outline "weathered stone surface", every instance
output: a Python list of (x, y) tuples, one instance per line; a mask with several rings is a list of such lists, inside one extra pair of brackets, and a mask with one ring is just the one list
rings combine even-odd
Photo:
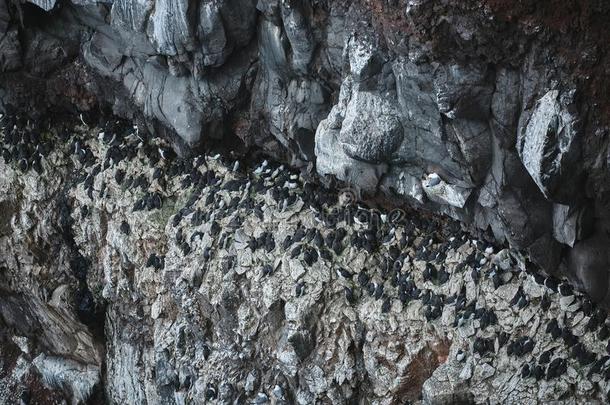
[(596, 300), (605, 302), (606, 303), (610, 302), (610, 297), (608, 294), (608, 285), (610, 281), (608, 278), (608, 272), (601, 270), (608, 267), (610, 260), (608, 249), (608, 237), (597, 235), (583, 240), (576, 243), (573, 250), (570, 251), (568, 258), (568, 264), (570, 271), (576, 282)]
[(553, 234), (556, 240), (573, 248), (577, 241), (586, 239), (591, 233), (594, 227), (593, 220), (590, 216), (592, 213), (591, 207), (572, 207), (560, 204), (555, 204), (553, 210), (553, 218), (554, 230)]
[(579, 180), (578, 163), (580, 156), (578, 118), (560, 104), (560, 92), (556, 90), (550, 90), (537, 103), (528, 121), (522, 128), (518, 138), (518, 151), (525, 167), (545, 196), (554, 201), (560, 202), (573, 199), (573, 195), (576, 191), (576, 184)]
[(90, 398), (96, 385), (100, 383), (101, 378), (99, 366), (85, 365), (80, 364), (72, 360), (48, 356), (43, 353), (38, 356), (33, 360), (33, 364), (41, 375), (46, 384), (53, 388), (65, 391), (67, 396), (71, 398), (73, 403), (84, 403)]
[(46, 11), (48, 11), (52, 10), (56, 3), (56, 0), (34, 0), (30, 2), (36, 5)]
[[(531, 253), (540, 249), (532, 243), (553, 238), (570, 247), (587, 236), (572, 215), (563, 215), (554, 207), (567, 206), (584, 218), (600, 217), (596, 228), (609, 228), (603, 195), (610, 191), (604, 166), (608, 155), (604, 91), (593, 90), (604, 85), (605, 41), (594, 43), (608, 32), (594, 17), (608, 11), (606, 6), (587, 1), (582, 12), (590, 36), (556, 27), (574, 19), (571, 6), (562, 7), (556, 21), (551, 21), (540, 4), (507, 8), (499, 1), (482, 10), (476, 2), (442, 3), (435, 9), (430, 2), (368, 4), (342, 1), (208, 0), (195, 4), (165, 0), (97, 2), (86, 0), (57, 9), (52, 1), (38, 4), (53, 13), (38, 12), (46, 30), (38, 31), (33, 20), (25, 19), (23, 25), (16, 24), (19, 14), (3, 1), (0, 7), (0, 69), (40, 76), (39, 81), (22, 80), (18, 86), (7, 86), (15, 81), (7, 78), (0, 96), (3, 106), (48, 99), (59, 104), (71, 103), (79, 107), (110, 103), (116, 112), (129, 116), (140, 114), (160, 134), (168, 127), (183, 154), (206, 140), (239, 139), (248, 147), (259, 148), (302, 168), (314, 162), (316, 172), (337, 177), (364, 191), (381, 192), (455, 217)], [(85, 63), (105, 79), (81, 78), (78, 84), (99, 97), (98, 101), (72, 90), (71, 97), (56, 97), (57, 87), (68, 79), (59, 71), (81, 50)], [(419, 189), (429, 173), (437, 173), (456, 193), (449, 199)], [(46, 63), (35, 63), (42, 54)], [(541, 263), (550, 259), (531, 257)], [(44, 95), (31, 97), (29, 91)]]
[(447, 204), (459, 208), (463, 208), (471, 192), (471, 189), (467, 189), (451, 185), (442, 180), (437, 173), (429, 174), (426, 179), (422, 181), (422, 188), (430, 200), (442, 204)]
[[(509, 249), (500, 250), (461, 231), (457, 223), (434, 217), (420, 218), (407, 211), (398, 216), (383, 210), (356, 208), (353, 195), (340, 196), (310, 184), (295, 172), (270, 161), (247, 162), (206, 155), (180, 160), (170, 157), (166, 143), (133, 124), (106, 122), (99, 128), (79, 121), (79, 128), (46, 133), (43, 146), (58, 138), (39, 158), (40, 168), (21, 171), (18, 161), (4, 159), (11, 153), (28, 147), (33, 131), (16, 129), (17, 145), (7, 144), (0, 160), (2, 198), (0, 218), (0, 289), (12, 292), (0, 296), (0, 340), (13, 342), (11, 354), (0, 348), (0, 399), (8, 402), (43, 383), (45, 395), (95, 403), (102, 388), (109, 403), (190, 403), (225, 402), (278, 403), (426, 401), (430, 403), (481, 402), (553, 402), (560, 398), (580, 401), (601, 399), (609, 387), (599, 371), (566, 356), (570, 370), (538, 380), (522, 371), (552, 347), (560, 358), (571, 349), (547, 332), (556, 321), (569, 326), (582, 344), (600, 360), (609, 338), (586, 327), (596, 310), (581, 294), (528, 269), (521, 255)], [(582, 258), (598, 257), (587, 253), (600, 247), (578, 242), (573, 252), (583, 252)], [(513, 353), (525, 336), (535, 342), (523, 355)], [(574, 255), (575, 274), (589, 267)], [(432, 188), (442, 183), (440, 177), (428, 176)], [(591, 377), (600, 388), (585, 383)], [(96, 307), (105, 315), (95, 319)]]
[(359, 93), (350, 99), (346, 109), (339, 136), (339, 145), (350, 158), (372, 163), (380, 163), (387, 160), (402, 141), (403, 135), (403, 129), (398, 117), (397, 108), (380, 97), (366, 92)]
[[(204, 143), (222, 141), (223, 146), (257, 149), (321, 176), (334, 176), (356, 188), (449, 215), (529, 253), (531, 259), (553, 273), (566, 273), (597, 300), (606, 299), (608, 267), (599, 252), (610, 229), (609, 121), (607, 19), (610, 5), (598, 1), (508, 2), (445, 1), (375, 2), (334, 0), (304, 1), (251, 0), (185, 1), (79, 1), (72, 2), (34, 1), (18, 5), (0, 0), (0, 111), (24, 111), (37, 120), (42, 112), (78, 109), (96, 112), (110, 106), (116, 113), (145, 122), (148, 130), (170, 138), (179, 152), (188, 155)], [(145, 310), (159, 320), (173, 311), (162, 298)], [(192, 268), (171, 281), (196, 282), (203, 276)], [(287, 342), (281, 355), (287, 371), (297, 354)], [(240, 255), (240, 278), (256, 258)], [(120, 394), (116, 400), (137, 401), (149, 394)], [(237, 321), (246, 330), (254, 330), (247, 312)], [(320, 372), (312, 368), (305, 374), (308, 381), (320, 381)], [(291, 400), (309, 401), (313, 394), (301, 392)], [(108, 283), (104, 291), (110, 298), (119, 294)], [(208, 380), (196, 385), (206, 396)], [(149, 352), (140, 354), (158, 361), (160, 354)], [(434, 172), (441, 181), (432, 185), (428, 176)], [(229, 395), (230, 389), (217, 387), (218, 395)], [(128, 360), (120, 369), (135, 368)], [(134, 371), (136, 381), (146, 376)], [(0, 230), (9, 228), (0, 220)]]
[[(359, 189), (369, 192), (374, 192), (379, 182), (383, 175), (387, 170), (387, 165), (383, 164), (376, 164), (354, 159), (347, 154), (343, 148), (337, 150), (335, 146), (339, 144), (340, 134), (340, 130), (332, 127), (333, 123), (328, 119), (321, 122), (316, 133), (315, 153), (317, 158), (317, 170), (320, 175), (332, 175)], [(334, 114), (339, 114), (339, 112), (334, 112)]]

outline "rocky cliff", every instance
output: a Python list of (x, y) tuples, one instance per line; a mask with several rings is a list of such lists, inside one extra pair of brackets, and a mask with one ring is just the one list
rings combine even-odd
[[(598, 0), (531, 1), (323, 0), (182, 0), (112, 1), (0, 0), (0, 109), (4, 114), (0, 209), (2, 321), (19, 332), (5, 337), (14, 373), (28, 369), (15, 353), (28, 353), (48, 383), (75, 399), (107, 397), (112, 402), (184, 401), (197, 395), (255, 400), (258, 394), (290, 402), (417, 399), (441, 390), (425, 387), (433, 372), (407, 378), (413, 358), (439, 366), (460, 346), (448, 331), (426, 336), (427, 350), (385, 352), (399, 325), (421, 329), (409, 310), (399, 322), (384, 318), (364, 303), (355, 310), (337, 306), (326, 282), (353, 299), (354, 285), (336, 281), (334, 255), (341, 256), (343, 235), (326, 268), (310, 271), (322, 250), (310, 240), (302, 247), (306, 270), (293, 269), (277, 250), (283, 238), (297, 232), (284, 212), (302, 197), (305, 212), (293, 215), (309, 230), (321, 206), (335, 206), (337, 196), (317, 188), (302, 189), (290, 177), (350, 188), (350, 198), (374, 198), (388, 208), (410, 206), (457, 220), (487, 240), (522, 253), (529, 259), (504, 265), (504, 270), (540, 266), (550, 280), (565, 277), (594, 301), (610, 306), (610, 224), (609, 73), (610, 5)], [(261, 152), (298, 172), (277, 175), (284, 182), (264, 202), (230, 194), (244, 187), (232, 182), (223, 201), (186, 190), (215, 186), (217, 172), (232, 172), (232, 162), (216, 166), (198, 153), (213, 147), (247, 156), (238, 170), (266, 196), (269, 186), (253, 157)], [(606, 385), (574, 388), (582, 379), (575, 370), (570, 381), (534, 392), (498, 373), (489, 386), (447, 393), (449, 399), (494, 396), (499, 400), (545, 400), (603, 394)], [(362, 283), (388, 312), (394, 311), (403, 284), (405, 301), (419, 300), (419, 279), (398, 281), (383, 262), (351, 264), (355, 253), (342, 266), (381, 272), (395, 293), (376, 292), (381, 280)], [(456, 223), (436, 218), (436, 231), (424, 224), (413, 224), (422, 240), (440, 231), (435, 250), (447, 251), (451, 238), (463, 238)], [(440, 263), (493, 261), (492, 254), (464, 239)], [(560, 328), (599, 319), (592, 311), (574, 312), (571, 292), (562, 295)], [(490, 272), (491, 279), (514, 280), (514, 305), (547, 296), (515, 277)], [(241, 205), (264, 212), (246, 215), (256, 228), (220, 221)], [(430, 322), (448, 303), (430, 297), (415, 313)], [(356, 237), (354, 249), (376, 252), (382, 235)], [(586, 362), (601, 343), (585, 341), (574, 356)], [(294, 296), (295, 291), (318, 291), (304, 310)], [(374, 342), (368, 357), (333, 354), (333, 350), (361, 350)], [(205, 258), (214, 244), (224, 245), (220, 259)], [(129, 120), (130, 124), (104, 122), (109, 112)], [(460, 291), (429, 288), (433, 293), (458, 298)], [(418, 241), (409, 257), (430, 261), (415, 250), (429, 248)], [(259, 267), (276, 276), (259, 286)], [(535, 329), (546, 322), (535, 316), (522, 323)], [(303, 374), (282, 367), (297, 362), (310, 371)], [(222, 354), (206, 369), (212, 346)], [(240, 392), (220, 394), (223, 380)], [(400, 369), (375, 375), (374, 368), (396, 366)], [(250, 339), (260, 332), (269, 339), (252, 344)], [(523, 333), (503, 326), (493, 333)], [(175, 229), (185, 219), (191, 225), (181, 233)], [(310, 213), (308, 197), (321, 199)], [(425, 271), (425, 265), (413, 263), (410, 272)], [(238, 374), (249, 368), (255, 370), (249, 380)], [(495, 303), (495, 289), (481, 293)], [(413, 394), (400, 383), (414, 380)], [(394, 248), (403, 255), (412, 241)], [(255, 305), (238, 305), (254, 294)], [(455, 285), (468, 273), (460, 267)], [(238, 247), (225, 247), (223, 234)], [(248, 246), (249, 259), (237, 255)], [(185, 160), (170, 158), (172, 149)], [(342, 326), (334, 337), (333, 321)], [(204, 258), (191, 259), (191, 249)], [(326, 247), (333, 252), (335, 235)], [(563, 339), (574, 348), (569, 333)], [(275, 253), (257, 257), (259, 250)]]
[(115, 113), (128, 117), (140, 116), (153, 131), (171, 137), (182, 154), (215, 139), (263, 150), (298, 167), (313, 166), (320, 175), (336, 177), (367, 193), (390, 195), (398, 200), (447, 214), (526, 251), (550, 273), (564, 272), (599, 301), (606, 298), (608, 257), (599, 250), (608, 244), (608, 71), (609, 59), (607, 46), (609, 6), (597, 0), (559, 2), (449, 1), (233, 0), (211, 1), (74, 1), (34, 0), (24, 4), (4, 1), (0, 4), (1, 102), (3, 108), (26, 108), (35, 114), (52, 106), (72, 106), (86, 111), (111, 106)]
[[(610, 388), (610, 330), (605, 312), (567, 283), (541, 273), (520, 254), (469, 236), (456, 222), (411, 211), (377, 209), (355, 201), (352, 192), (329, 192), (278, 163), (254, 158), (244, 160), (208, 154), (177, 160), (163, 141), (126, 122), (111, 120), (97, 123), (61, 118), (59, 125), (4, 117), (3, 148), (0, 166), (0, 403), (38, 404), (89, 403), (163, 404), (422, 403), (426, 404), (587, 402), (606, 401)], [(27, 166), (23, 154), (36, 163)]]

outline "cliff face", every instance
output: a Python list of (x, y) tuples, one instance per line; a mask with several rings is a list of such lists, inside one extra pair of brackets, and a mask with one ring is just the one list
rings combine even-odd
[(548, 3), (487, 1), (443, 2), (421, 1), (284, 1), (262, 0), (107, 2), (80, 0), (74, 4), (37, 0), (21, 6), (5, 3), (0, 6), (2, 67), (4, 74), (2, 102), (5, 107), (31, 105), (33, 97), (43, 103), (72, 104), (84, 110), (98, 104), (112, 106), (116, 113), (132, 117), (138, 111), (158, 133), (170, 130), (183, 153), (210, 139), (240, 139), (246, 146), (259, 148), (299, 166), (313, 164), (320, 175), (332, 175), (370, 193), (381, 193), (455, 217), (529, 252), (533, 259), (553, 274), (561, 267), (598, 300), (606, 298), (608, 257), (593, 257), (597, 246), (606, 244), (608, 201), (608, 54), (607, 49), (609, 7), (598, 1)]
[[(422, 401), (427, 404), (589, 402), (606, 400), (610, 386), (607, 314), (569, 285), (540, 273), (517, 253), (470, 237), (457, 222), (408, 211), (374, 210), (354, 201), (349, 193), (328, 192), (275, 162), (204, 155), (182, 160), (172, 157), (165, 142), (126, 122), (113, 121), (83, 124), (80, 119), (51, 124), (4, 117), (1, 134), (4, 145), (0, 164), (0, 402), (48, 404), (74, 403), (151, 404), (228, 404), (397, 403)], [(31, 156), (35, 163), (25, 166), (23, 156)]]
[(380, 193), (457, 218), (529, 252), (533, 259), (553, 274), (561, 267), (599, 301), (606, 298), (608, 258), (596, 251), (607, 243), (608, 213), (608, 57), (607, 47), (609, 7), (600, 1), (537, 2), (469, 1), (335, 1), (261, 0), (109, 2), (35, 0), (22, 6), (3, 2), (0, 6), (3, 107), (72, 105), (85, 110), (106, 104), (123, 116), (141, 115), (156, 132), (170, 134), (183, 154), (205, 141), (226, 139), (263, 150), (301, 167), (313, 164), (320, 175), (332, 175), (370, 193)]
[[(413, 398), (449, 389), (435, 385), (432, 370), (412, 377), (412, 360), (443, 364), (452, 339), (451, 356), (468, 345), (446, 332), (415, 336), (405, 331), (405, 340), (430, 342), (425, 350), (387, 349), (401, 324), (418, 331), (444, 303), (444, 298), (400, 314), (391, 322), (369, 309), (414, 300), (396, 284), (392, 296), (377, 288), (395, 278), (382, 263), (341, 264), (383, 272), (381, 279), (362, 283), (373, 297), (354, 310), (334, 305), (337, 293), (347, 300), (355, 285), (334, 281), (335, 293), (302, 305), (293, 296), (298, 286), (318, 291), (335, 264), (308, 273), (290, 261), (250, 256), (252, 272), (232, 270), (234, 253), (224, 252), (207, 274), (205, 249), (219, 242), (210, 215), (217, 207), (206, 197), (186, 234), (174, 229), (197, 201), (179, 191), (194, 185), (209, 186), (199, 169), (203, 159), (175, 169), (144, 134), (153, 133), (169, 141), (180, 156), (195, 157), (202, 146), (222, 144), (232, 149), (261, 151), (325, 182), (337, 177), (358, 194), (387, 198), (395, 205), (407, 204), (449, 216), (525, 253), (550, 275), (565, 275), (594, 300), (609, 306), (610, 154), (609, 144), (610, 92), (608, 44), (610, 5), (598, 0), (519, 1), (212, 0), (74, 1), (34, 0), (23, 3), (0, 0), (0, 108), (12, 120), (18, 111), (23, 120), (5, 121), (0, 194), (2, 267), (0, 310), (4, 322), (21, 334), (12, 340), (17, 346), (35, 345), (37, 369), (77, 400), (98, 391), (101, 370), (108, 369), (103, 385), (112, 402), (182, 400), (200, 395), (256, 398), (258, 389), (279, 401), (360, 398), (392, 401), (410, 390), (399, 381), (414, 381)], [(498, 372), (493, 384), (479, 383), (491, 377), (480, 356), (471, 363), (447, 366), (437, 381), (457, 381), (456, 374), (484, 368), (467, 390), (453, 385), (446, 399), (498, 396), (496, 400), (553, 400), (565, 394), (567, 385), (579, 383), (577, 393), (582, 399), (594, 390), (574, 375), (546, 388), (514, 388), (505, 373)], [(539, 301), (549, 293), (512, 276), (512, 289), (500, 297), (522, 303), (520, 294)], [(551, 317), (571, 313), (560, 326), (581, 327), (595, 317), (589, 310), (581, 317), (565, 297)], [(492, 260), (480, 246), (465, 242), (454, 248), (454, 262)], [(280, 190), (282, 205), (272, 209), (265, 233), (286, 225), (281, 212), (296, 201)], [(550, 320), (505, 315), (522, 326), (503, 332), (517, 336)], [(140, 126), (99, 124), (100, 111), (110, 109)], [(74, 126), (45, 118), (76, 111), (81, 114), (78, 140), (71, 136)], [(256, 270), (265, 263), (284, 270), (261, 288)], [(261, 324), (271, 325), (253, 351), (248, 345)], [(458, 268), (454, 285), (473, 282), (469, 269)], [(332, 325), (339, 316), (360, 325), (335, 332)], [(140, 194), (121, 184), (130, 169)], [(201, 244), (201, 259), (187, 258), (194, 240)], [(245, 237), (232, 228), (227, 237), (243, 248)], [(603, 351), (597, 340), (583, 336), (588, 351)], [(222, 392), (222, 379), (231, 380), (241, 393)], [(271, 239), (258, 227), (246, 235), (266, 242)], [(508, 312), (488, 284), (489, 302)], [(302, 375), (287, 367), (298, 359), (307, 372)], [(108, 169), (126, 157), (135, 166)], [(253, 295), (264, 298), (242, 307), (237, 303)], [(213, 366), (202, 365), (214, 344)], [(525, 364), (500, 362), (513, 372)], [(417, 224), (422, 240), (428, 235), (427, 225)], [(230, 377), (251, 367), (253, 376)], [(296, 215), (311, 227), (308, 211)], [(49, 330), (33, 343), (26, 343), (41, 330)], [(414, 274), (422, 273), (421, 263), (409, 267)], [(289, 228), (280, 236), (293, 235), (298, 225)], [(439, 288), (433, 294), (459, 295)], [(496, 342), (490, 332), (477, 337)], [(62, 151), (48, 156), (50, 144)], [(419, 255), (420, 239), (409, 260)], [(271, 367), (263, 370), (254, 367), (259, 361)], [(540, 344), (536, 350), (549, 350), (552, 345)], [(356, 347), (364, 356), (348, 355)], [(261, 353), (267, 343), (274, 353)], [(448, 250), (438, 240), (436, 250)], [(405, 278), (405, 291), (414, 292)], [(142, 209), (158, 213), (150, 218)], [(233, 194), (223, 204), (233, 204)]]

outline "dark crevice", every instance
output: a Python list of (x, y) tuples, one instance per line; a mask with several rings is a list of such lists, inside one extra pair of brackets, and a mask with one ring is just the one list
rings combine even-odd
[(87, 278), (91, 265), (91, 261), (83, 256), (76, 245), (72, 231), (73, 220), (71, 216), (72, 207), (67, 198), (67, 189), (58, 198), (59, 215), (58, 222), (61, 237), (70, 254), (69, 264), (72, 274), (77, 281), (76, 291), (73, 298), (77, 316), (80, 321), (87, 326), (95, 339), (101, 344), (105, 343), (104, 329), (105, 313), (105, 304), (95, 300), (91, 292), (87, 283)]

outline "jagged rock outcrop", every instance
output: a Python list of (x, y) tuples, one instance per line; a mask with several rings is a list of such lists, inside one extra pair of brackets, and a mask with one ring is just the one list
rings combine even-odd
[[(606, 401), (610, 393), (610, 328), (605, 311), (560, 279), (545, 276), (520, 254), (472, 237), (455, 221), (414, 211), (377, 209), (355, 200), (355, 193), (327, 191), (305, 177), (273, 161), (206, 154), (180, 159), (172, 155), (165, 141), (128, 122), (113, 119), (96, 123), (62, 118), (58, 124), (13, 119), (5, 116), (0, 168), (0, 403), (222, 404), (401, 403), (407, 401), (429, 404), (589, 402)], [(576, 246), (574, 260), (592, 255)], [(427, 180), (433, 189), (444, 183), (433, 176)]]
[[(497, 0), (488, 2), (374, 1), (227, 0), (198, 2), (157, 0), (144, 2), (34, 1), (21, 5), (6, 1), (0, 3), (1, 104), (4, 108), (71, 104), (85, 110), (110, 104), (116, 113), (131, 117), (139, 115), (157, 132), (169, 134), (183, 154), (207, 140), (236, 139), (300, 166), (314, 165), (320, 175), (333, 175), (370, 194), (380, 193), (457, 218), (523, 250), (550, 272), (564, 271), (585, 289), (587, 269), (569, 267), (566, 252), (577, 245), (595, 245), (607, 235), (609, 182), (607, 46), (609, 6), (595, 1), (561, 3), (555, 7), (533, 1), (513, 5)], [(597, 257), (595, 261), (608, 263), (608, 258)]]
[[(36, 122), (49, 115), (79, 110), (83, 124), (92, 123), (106, 107), (139, 123), (149, 132), (166, 136), (181, 155), (193, 154), (200, 146), (224, 142), (231, 149), (261, 150), (302, 170), (317, 172), (323, 181), (336, 177), (360, 193), (391, 198), (393, 204), (408, 204), (450, 216), (526, 253), (549, 274), (566, 275), (578, 287), (606, 306), (610, 305), (610, 242), (609, 64), (610, 5), (596, 0), (511, 1), (349, 0), (261, 0), (149, 1), (37, 0), (22, 2), (0, 0), (0, 111), (27, 113)], [(80, 347), (90, 360), (76, 359), (87, 371), (100, 366), (94, 332), (81, 330), (86, 317), (93, 325), (102, 312), (81, 270), (88, 266), (77, 244), (65, 231), (73, 227), (59, 205), (50, 207), (62, 229), (28, 228), (29, 216), (18, 217), (31, 245), (42, 246), (57, 238), (68, 247), (52, 249), (54, 267), (31, 265), (40, 274), (64, 275), (57, 283), (76, 283), (81, 320), (49, 303), (61, 301), (60, 284), (52, 286), (59, 296), (50, 301), (51, 291), (39, 291), (25, 304), (11, 294), (31, 288), (9, 254), (8, 297), (0, 308), (10, 314), (17, 306), (32, 315), (22, 327), (25, 335), (45, 326), (48, 319), (62, 320), (71, 336), (62, 344), (46, 334), (39, 341), (51, 357), (38, 360), (42, 368), (57, 370), (53, 358), (65, 356), (68, 347)], [(28, 147), (15, 151), (18, 164), (29, 169), (41, 167), (40, 158)], [(134, 365), (116, 363), (119, 370), (137, 367), (129, 346), (117, 346)], [(96, 380), (66, 390), (83, 393), (96, 390)], [(165, 370), (163, 354), (145, 357)], [(152, 189), (145, 204), (157, 205), (159, 198)], [(158, 384), (176, 381), (168, 371)], [(120, 335), (127, 321), (109, 328)], [(29, 190), (26, 195), (44, 197), (44, 191)], [(14, 229), (10, 221), (1, 221), (0, 229)], [(48, 262), (38, 246), (35, 259)], [(43, 202), (28, 204), (41, 210), (49, 207)], [(62, 194), (56, 183), (47, 193)], [(4, 202), (2, 208), (10, 214), (12, 207)]]

